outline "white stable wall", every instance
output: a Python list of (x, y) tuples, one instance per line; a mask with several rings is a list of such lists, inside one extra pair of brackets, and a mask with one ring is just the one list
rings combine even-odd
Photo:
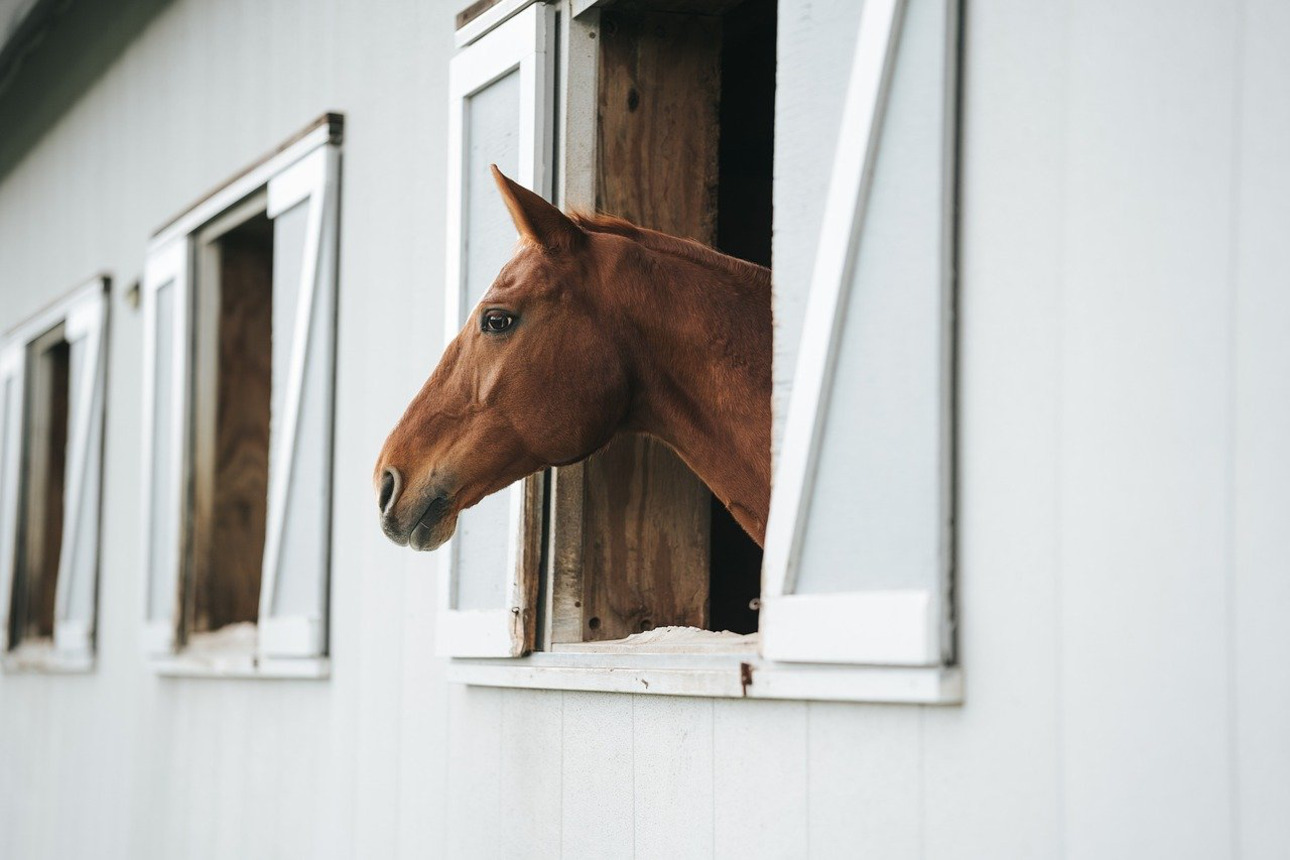
[[(400, 550), (380, 534), (370, 476), (380, 444), (436, 359), (441, 345), (445, 92), (456, 2), (176, 2), (162, 9), (18, 165), (0, 179), (0, 331), (101, 269), (114, 274), (109, 360), (98, 669), (87, 676), (0, 675), (0, 857), (386, 857), (427, 852), (443, 829), (447, 714), (441, 664), (433, 659), (434, 559)], [(333, 677), (326, 682), (160, 679), (145, 666), (139, 641), (142, 593), (140, 503), (143, 315), (123, 302), (124, 289), (140, 276), (149, 233), (200, 197), (329, 109), (346, 113), (341, 224), (332, 633)]]
[[(435, 360), (441, 345), (445, 90), (452, 3), (177, 2), (164, 9), (16, 168), (0, 179), (0, 329), (101, 268), (114, 272), (99, 669), (86, 677), (0, 676), (0, 856), (573, 857), (1281, 858), (1290, 853), (1290, 626), (1290, 452), (1290, 338), (1290, 162), (1289, 9), (1283, 2), (969, 2), (966, 14), (960, 377), (960, 616), (967, 703), (947, 708), (695, 699), (449, 687), (432, 652), (436, 559), (394, 548), (377, 529), (369, 473), (382, 438)], [(149, 230), (326, 108), (347, 113), (342, 200), (332, 679), (316, 682), (157, 679), (138, 656), (140, 317), (121, 301), (121, 288), (138, 275)], [(859, 6), (851, 0), (781, 0), (776, 192), (777, 380), (783, 403)]]

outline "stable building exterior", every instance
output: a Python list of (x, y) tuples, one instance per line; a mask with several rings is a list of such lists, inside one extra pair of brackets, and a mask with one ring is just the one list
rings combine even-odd
[[(0, 16), (0, 857), (1284, 857), (1290, 850), (1290, 631), (1290, 452), (1290, 264), (1282, 248), (1290, 227), (1290, 10), (1278, 2), (1049, 4), (946, 0), (709, 0), (414, 3), (3, 0)], [(371, 472), (383, 440), (513, 248), (515, 233), (487, 170), (490, 163), (564, 208), (605, 211), (772, 267), (774, 287), (774, 489), (764, 554), (675, 455), (648, 439), (622, 439), (583, 464), (546, 470), (466, 511), (454, 540), (430, 555), (395, 547), (380, 532)]]

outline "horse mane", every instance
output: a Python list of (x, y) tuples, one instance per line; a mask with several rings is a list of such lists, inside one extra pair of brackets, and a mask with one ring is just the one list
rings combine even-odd
[(598, 213), (594, 214), (575, 211), (569, 215), (577, 225), (587, 231), (615, 235), (632, 240), (648, 250), (689, 261), (698, 265), (719, 270), (741, 280), (750, 280), (758, 285), (770, 289), (771, 272), (768, 268), (721, 253), (695, 240), (677, 237), (638, 226), (620, 217)]

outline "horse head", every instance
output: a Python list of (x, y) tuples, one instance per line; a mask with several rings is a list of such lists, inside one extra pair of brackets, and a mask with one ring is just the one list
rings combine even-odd
[(615, 334), (615, 321), (603, 312), (597, 298), (603, 270), (589, 233), (538, 195), (506, 178), (494, 165), (492, 173), (521, 238), (514, 254), (501, 270), (385, 442), (373, 475), (383, 529), (391, 541), (420, 550), (434, 550), (453, 535), (459, 513), (500, 489), (543, 468), (581, 460), (605, 445), (618, 429), (630, 405), (628, 371)]

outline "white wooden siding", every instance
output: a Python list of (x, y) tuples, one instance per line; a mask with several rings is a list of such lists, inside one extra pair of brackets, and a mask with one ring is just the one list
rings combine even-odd
[[(969, 858), (1284, 857), (1290, 844), (1290, 676), (1288, 672), (1290, 462), (1288, 263), (1282, 249), (1290, 228), (1290, 103), (1285, 99), (1290, 13), (1274, 0), (1230, 4), (969, 2), (967, 10), (961, 323), (959, 586), (967, 702), (952, 708), (713, 700), (450, 687), (432, 653), (438, 559), (397, 549), (380, 534), (369, 477), (380, 443), (440, 353), (444, 320), (432, 273), (443, 272), (446, 73), (455, 3), (207, 3), (173, 0), (17, 166), (0, 165), (0, 331), (101, 268), (115, 274), (109, 361), (98, 669), (79, 678), (0, 676), (0, 857), (497, 856), (524, 837), (538, 856), (727, 855)], [(148, 232), (325, 109), (345, 111), (344, 213), (341, 223), (331, 677), (327, 682), (157, 679), (139, 653), (137, 617), (143, 603), (137, 493), (142, 317), (122, 301), (122, 289), (140, 274)], [(859, 9), (851, 0), (781, 0), (776, 265), (779, 403), (818, 227), (841, 86)]]
[(1078, 856), (1224, 856), (1234, 848), (1233, 790), (1228, 577), (1231, 545), (1231, 312), (1238, 90), (1235, 56), (1240, 19), (1231, 8), (1153, 2), (1107, 23), (1112, 6), (1072, 6), (1067, 108), (1071, 146), (1067, 149), (1061, 311), (1061, 456), (1057, 474), (1062, 568), (1061, 603), (1065, 813), (1069, 849)]
[(1059, 435), (1063, 193), (1067, 127), (1063, 97), (1067, 80), (1066, 7), (1041, 8), (1022, 1), (971, 5), (967, 13), (961, 232), (958, 544), (960, 659), (971, 668), (965, 708), (954, 714), (925, 709), (915, 747), (922, 766), (917, 792), (906, 791), (905, 812), (946, 822), (943, 827), (927, 828), (921, 847), (928, 858), (1057, 857), (1064, 837), (1060, 601), (1062, 571), (1056, 468), (1061, 452)]
[(1286, 683), (1286, 659), (1290, 652), (1290, 624), (1285, 623), (1290, 602), (1290, 527), (1290, 459), (1285, 450), (1290, 434), (1290, 401), (1285, 384), (1290, 377), (1290, 353), (1284, 337), (1290, 322), (1290, 258), (1284, 253), (1290, 214), (1290, 160), (1285, 159), (1285, 141), (1290, 139), (1290, 100), (1285, 97), (1284, 81), (1290, 80), (1290, 53), (1284, 49), (1290, 29), (1290, 5), (1272, 0), (1247, 3), (1239, 39), (1238, 149), (1234, 154), (1235, 247), (1231, 248), (1235, 290), (1230, 311), (1232, 434), (1230, 536), (1225, 603), (1229, 670), (1227, 699), (1235, 796), (1232, 804), (1239, 826), (1235, 845), (1245, 857), (1274, 857), (1290, 844), (1290, 778), (1290, 743), (1284, 730), (1290, 710), (1290, 683)]

